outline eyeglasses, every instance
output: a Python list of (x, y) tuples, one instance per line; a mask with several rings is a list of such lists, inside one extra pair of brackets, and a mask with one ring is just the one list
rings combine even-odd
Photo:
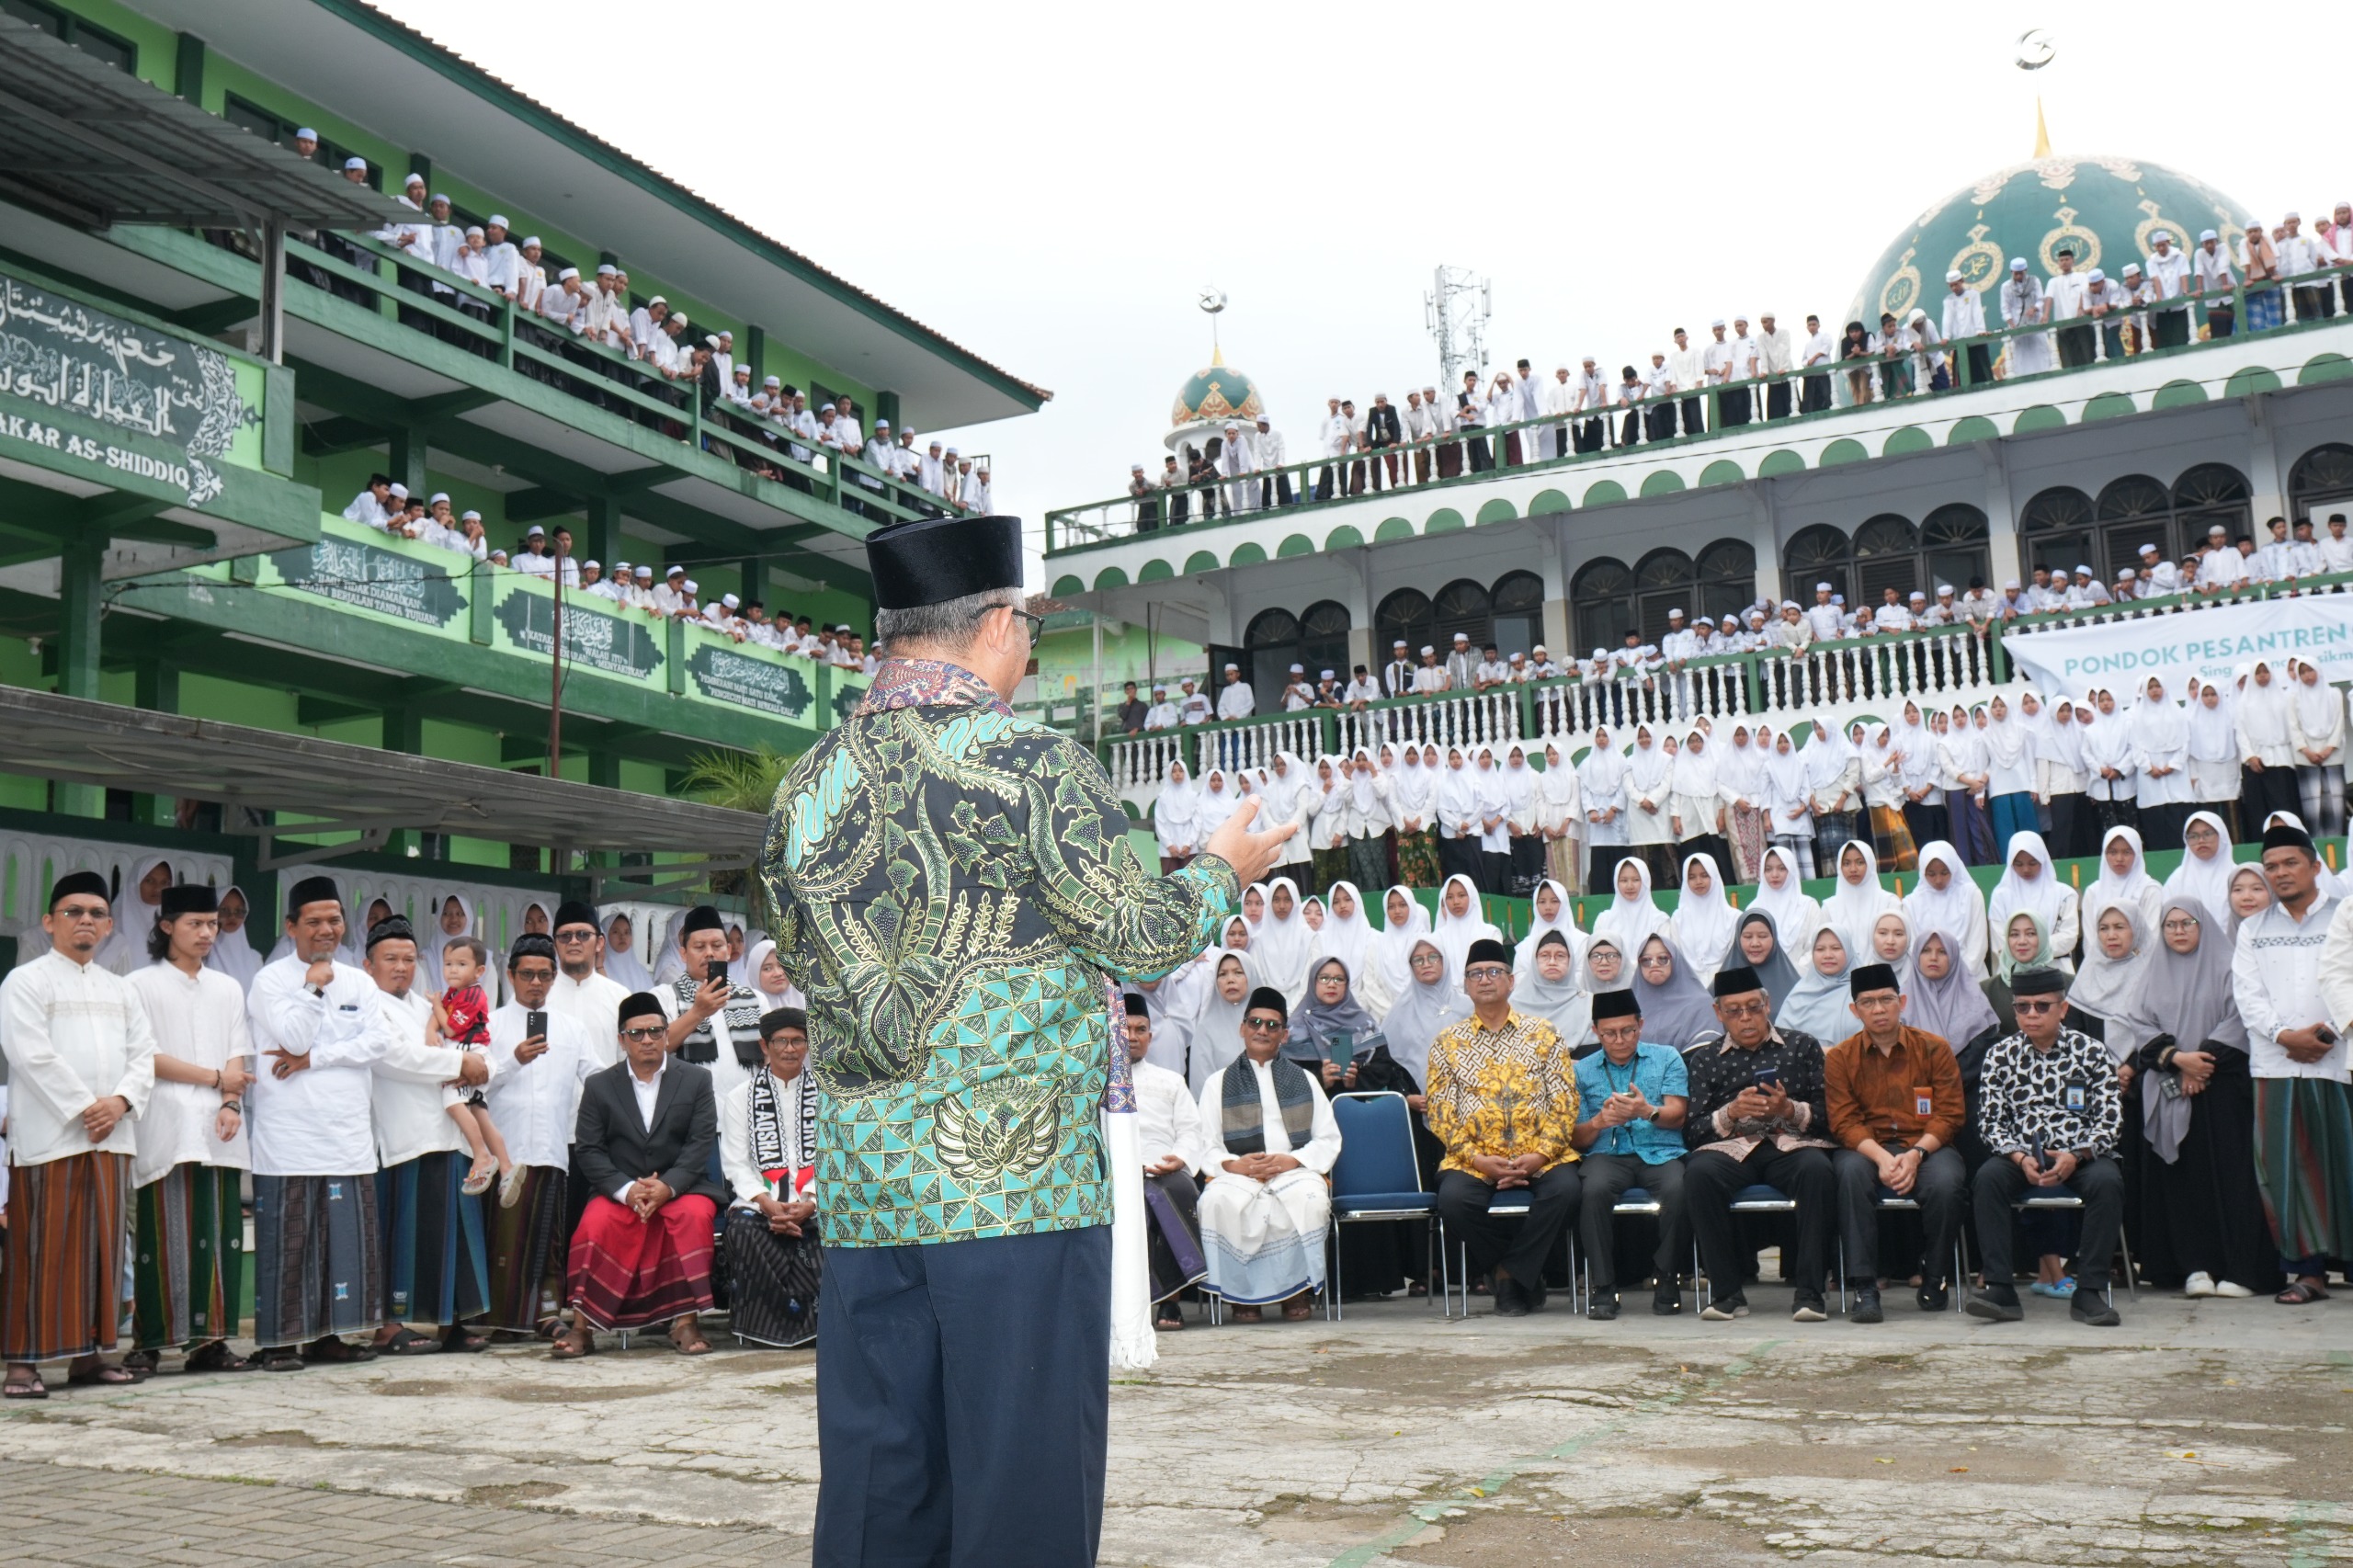
[(646, 1041), (666, 1035), (666, 1026), (649, 1026), (620, 1030), (621, 1039), (632, 1041)]
[(554, 932), (552, 939), (559, 943), (576, 943), (595, 940), (598, 933), (593, 928), (572, 927)]
[(526, 969), (518, 968), (513, 971), (514, 979), (519, 983), (551, 983), (554, 977), (554, 971), (551, 968), (540, 968)]
[(1018, 608), (991, 606), (983, 608), (974, 616), (975, 620), (995, 608), (1006, 608), (1013, 617), (1027, 623), (1029, 645), (1034, 649), (1042, 635), (1043, 619), (1041, 616)]
[(1726, 1002), (1718, 1004), (1718, 1010), (1721, 1016), (1726, 1018), (1744, 1018), (1762, 1015), (1768, 1010), (1767, 1003), (1756, 1001), (1745, 1002)]
[(1465, 971), (1465, 981), (1494, 982), (1509, 978), (1511, 971), (1506, 968), (1490, 965), (1483, 965)]
[(1417, 968), (1437, 966), (1442, 963), (1441, 956), (1435, 954), (1415, 954), (1411, 960), (1411, 964)]
[(2063, 1001), (2014, 999), (2014, 1008), (2017, 1013), (2029, 1015), (2039, 1015), (2058, 1010), (2065, 1006)]
[(1241, 1027), (1246, 1030), (1261, 1033), (1274, 1033), (1286, 1028), (1286, 1020), (1278, 1019), (1245, 1018)]

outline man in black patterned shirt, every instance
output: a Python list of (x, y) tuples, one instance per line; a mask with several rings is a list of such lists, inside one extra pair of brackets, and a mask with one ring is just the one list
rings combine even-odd
[(1692, 1153), (1685, 1164), (1686, 1210), (1716, 1295), (1700, 1314), (1705, 1321), (1729, 1321), (1747, 1314), (1733, 1200), (1746, 1186), (1768, 1185), (1796, 1200), (1795, 1240), (1784, 1275), (1794, 1283), (1793, 1320), (1811, 1324), (1825, 1320), (1824, 1287), (1836, 1208), (1822, 1047), (1810, 1035), (1772, 1026), (1770, 999), (1755, 970), (1741, 965), (1721, 971), (1712, 984), (1722, 1036), (1705, 1035), (1685, 1053), (1691, 1096), (1683, 1132)]
[(2124, 1199), (2124, 1180), (2115, 1154), (2121, 1128), (2121, 1097), (2115, 1069), (2105, 1045), (2065, 1026), (2067, 975), (2053, 968), (2016, 972), (2011, 983), (2019, 1030), (1987, 1048), (1981, 1082), (1979, 1129), (1993, 1157), (1979, 1167), (1972, 1184), (1972, 1204), (1985, 1284), (1965, 1302), (1969, 1314), (1994, 1322), (2015, 1322), (2023, 1317), (2012, 1271), (2012, 1205), (2029, 1195), (2075, 1195), (2082, 1199), (2082, 1227), (2071, 1316), (2090, 1326), (2116, 1326), (2120, 1320), (2107, 1292)]

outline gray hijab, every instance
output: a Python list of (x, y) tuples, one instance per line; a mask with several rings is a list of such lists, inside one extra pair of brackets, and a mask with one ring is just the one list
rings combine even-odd
[(1409, 1071), (1417, 1085), (1427, 1087), (1428, 1056), (1437, 1033), (1451, 1023), (1471, 1015), (1471, 1006), (1440, 945), (1432, 934), (1417, 937), (1413, 948), (1428, 947), (1441, 957), (1441, 973), (1436, 982), (1423, 982), (1417, 975), (1410, 979), (1381, 1024), (1392, 1058)]
[[(1565, 934), (1550, 930), (1539, 938), (1528, 970), (1517, 978), (1510, 1000), (1512, 1007), (1524, 1015), (1542, 1017), (1553, 1025), (1563, 1043), (1574, 1049), (1591, 1032), (1591, 993), (1585, 987), (1574, 960), (1574, 950)], [(1572, 960), (1568, 974), (1557, 982), (1546, 981), (1534, 960), (1544, 949), (1556, 946), (1568, 953)]]
[[(1752, 908), (1742, 915), (1735, 928), (1735, 937), (1724, 959), (1725, 965), (1745, 965), (1755, 970), (1768, 995), (1770, 1007), (1776, 1012), (1799, 983), (1798, 971), (1781, 948), (1781, 935), (1774, 917), (1764, 910)], [(1761, 925), (1773, 936), (1773, 948), (1768, 961), (1753, 965), (1741, 949), (1738, 935), (1752, 924)]]
[[(1631, 986), (1641, 1011), (1643, 1037), (1680, 1051), (1692, 1045), (1701, 1033), (1719, 1027), (1709, 989), (1701, 985), (1685, 957), (1666, 937), (1654, 934), (1642, 940), (1631, 970)], [(1665, 984), (1653, 983), (1643, 973), (1639, 956), (1654, 942), (1664, 947), (1671, 959), (1672, 971)]]
[[(2181, 1050), (2205, 1051), (2214, 1048), (2247, 1053), (2249, 1047), (2245, 1025), (2237, 1010), (2232, 983), (2232, 951), (2222, 926), (2196, 898), (2167, 898), (2160, 912), (2160, 937), (2143, 977), (2145, 1009), (2159, 1032), (2171, 1034)], [(2160, 1158), (2174, 1164), (2193, 1114), (2194, 1098), (2163, 1094), (2164, 1074), (2145, 1071), (2141, 1075), (2143, 1136)], [(2162, 942), (2162, 920), (2177, 911), (2199, 921), (2200, 945), (2189, 954), (2178, 954)]]

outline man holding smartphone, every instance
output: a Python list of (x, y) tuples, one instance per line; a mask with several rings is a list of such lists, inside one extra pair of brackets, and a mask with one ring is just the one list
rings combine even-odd
[[(485, 1098), (518, 1175), (515, 1201), (488, 1209), (489, 1327), (529, 1335), (552, 1323), (563, 1296), (566, 1244), (574, 1203), (568, 1179), (581, 1085), (591, 1074), (619, 1057), (617, 1003), (612, 1010), (614, 1040), (599, 1040), (578, 1019), (550, 1005), (566, 956), (561, 944), (550, 937), (526, 934), (516, 940), (506, 958), (508, 1002), (493, 1012), (488, 1021), (490, 1055), (495, 1069)], [(556, 928), (564, 931), (567, 916), (560, 911)]]
[(2266, 830), (2261, 864), (2274, 901), (2241, 926), (2233, 964), (2233, 994), (2248, 1036), (2255, 1097), (2255, 1165), (2289, 1280), (2274, 1300), (2284, 1305), (2306, 1305), (2327, 1299), (2327, 1259), (2353, 1256), (2353, 1097), (2343, 1031), (2353, 1025), (2353, 925), (2344, 915), (2345, 905), (2321, 890), (2322, 862), (2307, 833), (2282, 824)]
[(1750, 1185), (1770, 1186), (1796, 1201), (1794, 1246), (1784, 1247), (1785, 1276), (1794, 1284), (1793, 1321), (1813, 1324), (1826, 1319), (1824, 1290), (1836, 1204), (1822, 1046), (1812, 1035), (1773, 1026), (1769, 995), (1754, 969), (1737, 965), (1719, 971), (1712, 987), (1722, 1035), (1703, 1034), (1685, 1055), (1691, 1096), (1683, 1134), (1690, 1150), (1685, 1179), (1687, 1210), (1713, 1292), (1702, 1320), (1725, 1323), (1748, 1314), (1742, 1277), (1749, 1255), (1739, 1245), (1737, 1221), (1729, 1206)]
[(749, 983), (751, 976), (733, 973), (729, 965), (730, 946), (723, 917), (715, 907), (700, 904), (683, 916), (682, 951), (687, 973), (657, 993), (668, 1022), (667, 1045), (681, 1060), (704, 1067), (711, 1075), (715, 1096), (722, 1100), (746, 1083), (762, 1058), (758, 1021), (767, 1003)]
[(2022, 1317), (2012, 1266), (2013, 1204), (2032, 1193), (2071, 1192), (2084, 1203), (2071, 1316), (2089, 1326), (2116, 1326), (2120, 1321), (2108, 1290), (2124, 1202), (2124, 1180), (2116, 1154), (2122, 1122), (2121, 1094), (2114, 1063), (2102, 1042), (2066, 1026), (2068, 975), (2056, 968), (2017, 971), (2011, 981), (2018, 1031), (1992, 1044), (1984, 1057), (1979, 1120), (1982, 1137), (1994, 1156), (1979, 1167), (1972, 1184), (1973, 1216), (1985, 1284), (1965, 1302), (1970, 1315), (1995, 1322), (2017, 1322)]

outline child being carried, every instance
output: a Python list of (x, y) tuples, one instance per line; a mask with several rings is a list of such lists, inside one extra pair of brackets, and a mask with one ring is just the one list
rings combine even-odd
[[(491, 1005), (480, 980), (488, 969), (488, 949), (477, 937), (463, 936), (449, 939), (443, 952), (444, 990), (435, 1003), (432, 1042), (473, 1052), (488, 1051)], [(500, 1205), (511, 1207), (520, 1194), (519, 1173), (488, 1112), (483, 1090), (465, 1087), (453, 1081), (443, 1087), (444, 1110), (458, 1124), (472, 1154), (472, 1163), (461, 1190), (472, 1196), (487, 1191), (494, 1178), (500, 1182)]]

